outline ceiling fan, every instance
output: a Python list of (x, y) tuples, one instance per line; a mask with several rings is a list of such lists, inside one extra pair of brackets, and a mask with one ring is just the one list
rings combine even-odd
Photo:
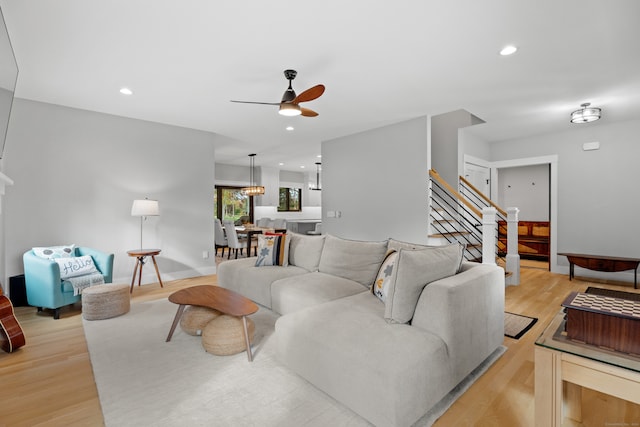
[(325, 86), (321, 84), (312, 87), (297, 95), (296, 94), (292, 87), (292, 81), (297, 75), (297, 71), (289, 69), (284, 71), (284, 75), (289, 82), (289, 87), (283, 94), (281, 102), (277, 103), (242, 101), (232, 100), (230, 102), (268, 105), (279, 105), (279, 114), (287, 116), (292, 116), (301, 115), (307, 117), (313, 117), (318, 116), (318, 113), (310, 109), (299, 106), (300, 102), (308, 102), (318, 98), (325, 92)]

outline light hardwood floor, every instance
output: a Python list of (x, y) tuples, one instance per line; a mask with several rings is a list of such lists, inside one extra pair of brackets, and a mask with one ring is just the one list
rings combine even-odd
[[(50, 313), (37, 313), (32, 307), (17, 307), (15, 311), (27, 339), (27, 344), (12, 355), (0, 351), (0, 426), (102, 426), (103, 419), (83, 331), (80, 305), (61, 311), (60, 320), (53, 321)], [(506, 287), (506, 310), (539, 318), (538, 323), (519, 340), (505, 338), (504, 344), (509, 350), (436, 422), (435, 427), (462, 426), (513, 426), (534, 427), (534, 341), (560, 308), (560, 303), (570, 291), (584, 291), (589, 285), (635, 292), (630, 284), (595, 282), (580, 278), (569, 281), (567, 276), (549, 273), (544, 266), (534, 263), (524, 263), (529, 267), (521, 269), (521, 285)], [(640, 425), (640, 407), (608, 396), (586, 390), (583, 394), (583, 425), (566, 420), (566, 426)], [(164, 298), (174, 291), (190, 286), (216, 282), (215, 275), (167, 282), (163, 290), (156, 284), (135, 287), (132, 302)]]

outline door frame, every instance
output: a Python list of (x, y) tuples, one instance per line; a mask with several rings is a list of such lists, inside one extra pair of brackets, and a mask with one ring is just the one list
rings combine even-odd
[(558, 155), (545, 156), (515, 159), (490, 162), (492, 170), (491, 176), (497, 178), (491, 180), (492, 190), (492, 194), (497, 194), (498, 188), (497, 169), (536, 165), (545, 164), (549, 164), (550, 168), (549, 202), (550, 206), (550, 242), (549, 271), (556, 273), (566, 273), (565, 271), (558, 268), (557, 257), (557, 236), (558, 206)]

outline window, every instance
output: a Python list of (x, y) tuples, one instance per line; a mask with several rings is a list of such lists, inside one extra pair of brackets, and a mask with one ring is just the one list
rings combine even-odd
[(216, 186), (214, 197), (214, 204), (215, 216), (222, 220), (231, 220), (236, 221), (245, 219), (252, 223), (253, 213), (253, 197), (246, 196), (242, 191), (242, 187)]
[(286, 211), (301, 211), (302, 189), (298, 188), (291, 188), (279, 187), (279, 203), (278, 210), (279, 212)]

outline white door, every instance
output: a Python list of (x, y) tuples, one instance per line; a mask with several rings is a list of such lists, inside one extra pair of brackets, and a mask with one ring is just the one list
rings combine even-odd
[(490, 189), (490, 168), (467, 162), (464, 168), (465, 179), (469, 182), (489, 199), (491, 198)]

